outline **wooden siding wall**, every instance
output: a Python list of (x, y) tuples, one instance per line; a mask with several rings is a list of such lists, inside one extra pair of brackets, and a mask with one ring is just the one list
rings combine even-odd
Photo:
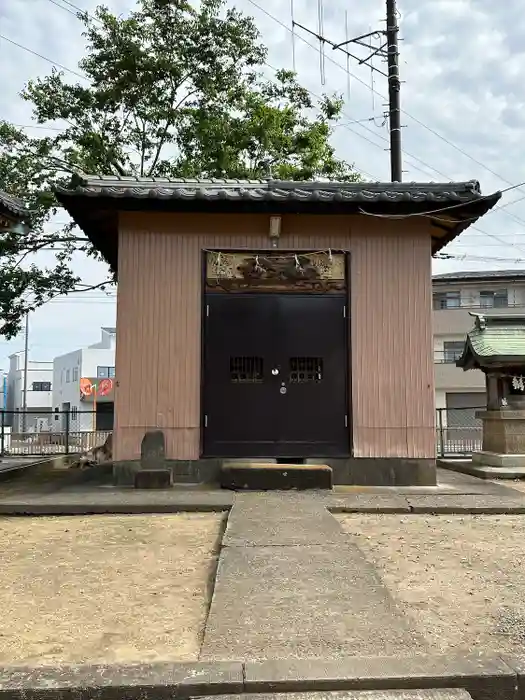
[[(137, 460), (145, 430), (159, 428), (165, 432), (167, 456), (172, 459), (195, 459), (199, 457), (200, 435), (201, 292), (202, 250), (211, 249), (246, 248), (268, 250), (268, 216), (204, 216), (124, 213), (120, 217), (117, 325), (114, 460)], [(351, 251), (351, 300), (352, 414), (354, 455), (361, 457), (433, 457), (435, 448), (433, 367), (432, 360), (430, 238), (413, 223), (391, 222), (360, 217), (327, 217), (285, 216), (279, 247), (315, 250), (338, 249)]]

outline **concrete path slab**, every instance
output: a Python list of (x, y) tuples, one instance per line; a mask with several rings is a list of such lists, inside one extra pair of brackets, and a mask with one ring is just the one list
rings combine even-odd
[(319, 500), (314, 497), (288, 492), (248, 494), (242, 493), (237, 494), (223, 540), (223, 546), (287, 546), (300, 545), (307, 546), (337, 544), (342, 544), (348, 540), (338, 523)]
[(525, 494), (520, 498), (511, 493), (511, 489), (508, 489), (509, 495), (478, 494), (464, 495), (408, 496), (407, 498), (411, 511), (415, 513), (458, 514), (468, 513), (473, 514), (525, 514)]
[(234, 493), (220, 490), (196, 491), (170, 489), (161, 491), (124, 489), (118, 491), (101, 488), (97, 490), (86, 489), (75, 492), (58, 491), (54, 493), (23, 497), (19, 494), (9, 498), (5, 498), (0, 501), (0, 515), (18, 514), (39, 515), (58, 515), (116, 513), (120, 514), (151, 513), (199, 512), (228, 510), (233, 503)]
[(243, 689), (243, 666), (239, 663), (208, 664), (198, 663), (157, 663), (153, 664), (127, 665), (112, 664), (104, 665), (71, 665), (31, 667), (0, 667), (0, 698), (7, 700), (58, 700), (74, 699), (81, 700), (91, 700), (95, 698), (109, 700), (170, 700), (174, 698), (188, 698), (217, 693), (241, 693)]
[(422, 655), (387, 657), (348, 657), (337, 660), (294, 659), (244, 663), (244, 692), (282, 692), (333, 690), (402, 689), (412, 688), (429, 689), (465, 688), (475, 700), (516, 700), (516, 691), (519, 687), (519, 677), (511, 662), (493, 654), (478, 654), (459, 653), (447, 655)]
[(427, 650), (425, 642), (410, 626), (409, 621), (397, 607), (375, 571), (349, 537), (345, 535), (319, 499), (295, 496), (291, 514), (286, 510), (282, 495), (269, 494), (262, 497), (238, 496), (230, 516), (226, 539), (220, 556), (213, 596), (201, 651), (201, 660), (218, 660), (300, 658), (336, 658), (366, 654), (393, 655)]
[[(220, 700), (472, 700), (471, 696), (465, 689), (413, 689), (411, 690), (380, 690), (311, 692), (279, 693), (261, 693), (234, 695), (223, 695)], [(217, 700), (212, 696), (207, 696), (199, 700)]]
[(338, 494), (334, 493), (331, 498), (327, 499), (325, 505), (332, 512), (353, 512), (398, 513), (409, 513), (410, 509), (407, 498), (408, 496), (394, 493), (388, 494)]

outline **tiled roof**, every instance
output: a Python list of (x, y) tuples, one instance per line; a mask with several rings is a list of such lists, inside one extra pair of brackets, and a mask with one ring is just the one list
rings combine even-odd
[(457, 281), (459, 282), (463, 281), (491, 279), (495, 280), (500, 279), (508, 280), (509, 279), (521, 279), (525, 278), (525, 269), (503, 270), (463, 271), (433, 275), (433, 282), (439, 282), (443, 281), (448, 283)]
[(364, 204), (377, 203), (398, 203), (459, 204), (483, 198), (478, 181), (454, 183), (359, 183), (265, 180), (177, 179), (148, 178), (116, 176), (92, 176), (86, 175), (78, 178), (75, 186), (69, 189), (58, 189), (59, 194), (71, 194), (98, 197), (145, 199), (215, 200), (285, 202), (352, 202)]
[(508, 363), (514, 360), (518, 363), (525, 363), (525, 316), (496, 315), (492, 316), (471, 313), (475, 320), (475, 326), (467, 335), (465, 346), (462, 356), (457, 362), (457, 366), (467, 369), (474, 367), (481, 367), (493, 365), (502, 362)]
[[(377, 217), (376, 222), (379, 226), (383, 216), (427, 216), (432, 252), (435, 253), (493, 207), (501, 197), (500, 191), (483, 197), (478, 181), (438, 183), (401, 183), (258, 180), (146, 178), (127, 176), (99, 176), (76, 174), (69, 188), (57, 188), (56, 193), (57, 199), (109, 263), (113, 271), (118, 271), (118, 211), (141, 212), (228, 214), (247, 213), (254, 214), (355, 215), (366, 214)], [(441, 215), (439, 223), (432, 220), (431, 213)], [(445, 212), (451, 221), (442, 221)]]
[(24, 203), (19, 199), (0, 190), (0, 209), (9, 214), (19, 217), (29, 213)]

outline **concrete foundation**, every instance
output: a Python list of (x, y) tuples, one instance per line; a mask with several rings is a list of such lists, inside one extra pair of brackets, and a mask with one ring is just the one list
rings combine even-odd
[[(434, 459), (376, 458), (350, 458), (346, 459), (327, 459), (305, 460), (311, 464), (325, 464), (331, 468), (333, 485), (388, 486), (436, 486), (436, 463)], [(173, 472), (173, 483), (200, 484), (219, 484), (222, 464), (233, 460), (211, 459), (202, 459), (198, 460), (165, 460), (162, 465), (162, 469), (169, 469)], [(119, 462), (113, 463), (113, 475), (115, 486), (133, 486), (135, 482), (135, 473), (141, 469), (140, 459), (135, 461)], [(256, 463), (264, 460), (242, 460)]]
[(349, 458), (347, 459), (327, 459), (323, 461), (333, 469), (333, 485), (387, 486), (437, 486), (436, 459), (375, 458)]
[(477, 465), (494, 467), (496, 468), (525, 470), (525, 454), (504, 454), (487, 451), (481, 451), (472, 453), (472, 461), (473, 465)]

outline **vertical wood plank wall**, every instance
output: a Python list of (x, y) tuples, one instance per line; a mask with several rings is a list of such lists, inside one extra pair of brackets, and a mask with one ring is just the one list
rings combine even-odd
[[(122, 213), (120, 217), (115, 409), (114, 460), (138, 460), (144, 431), (157, 428), (165, 432), (167, 456), (172, 459), (198, 459), (200, 442), (201, 344), (201, 279), (203, 250), (226, 248), (269, 249), (267, 215), (182, 215)], [(391, 222), (360, 217), (289, 216), (283, 217), (282, 234), (279, 247), (315, 250), (339, 249), (351, 252), (351, 351), (353, 448), (356, 457), (433, 457), (435, 452), (433, 367), (432, 360), (430, 237), (413, 222)]]

